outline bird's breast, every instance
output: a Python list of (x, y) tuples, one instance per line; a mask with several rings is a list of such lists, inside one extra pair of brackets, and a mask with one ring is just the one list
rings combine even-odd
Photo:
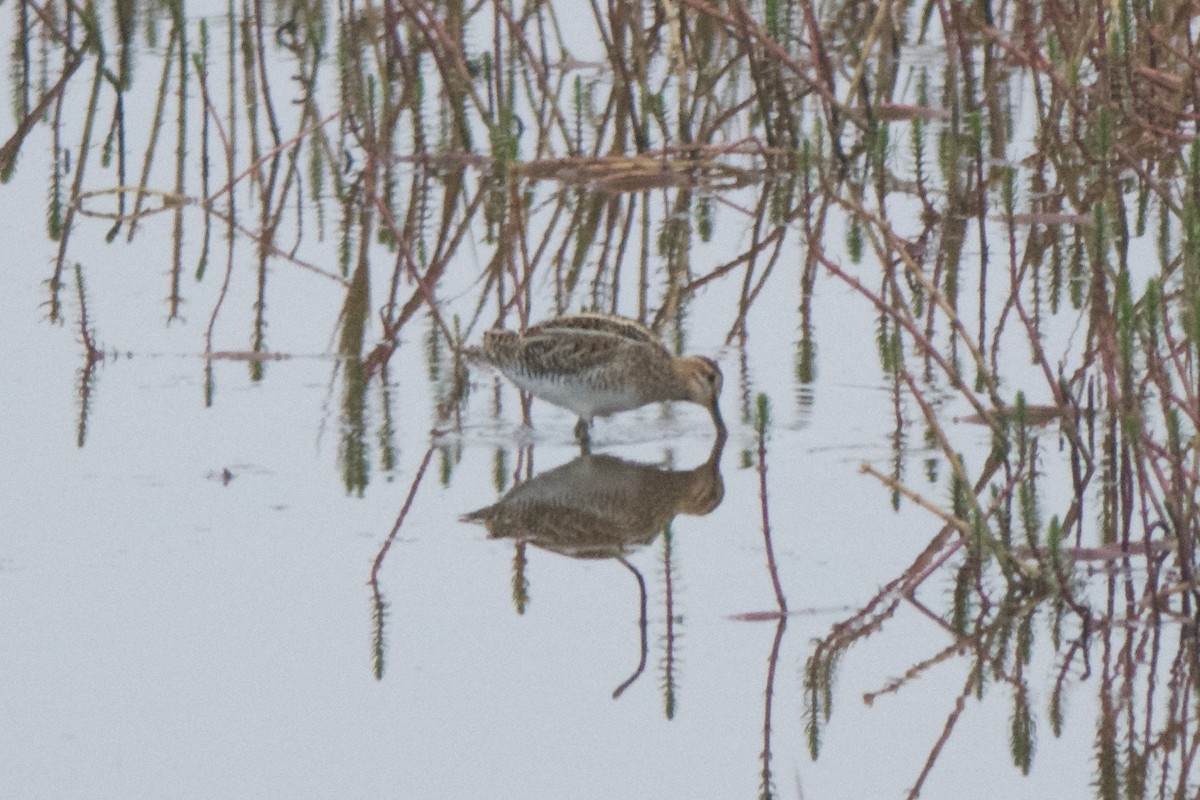
[(615, 380), (607, 380), (601, 375), (580, 374), (568, 375), (514, 370), (506, 373), (511, 380), (522, 389), (545, 401), (570, 410), (582, 417), (602, 416), (639, 407), (649, 401), (644, 395), (634, 387)]

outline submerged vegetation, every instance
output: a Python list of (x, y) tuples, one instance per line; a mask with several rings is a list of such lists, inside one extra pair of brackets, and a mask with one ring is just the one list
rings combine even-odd
[[(339, 296), (343, 479), (349, 492), (365, 491), (375, 458), (385, 471), (395, 464), (387, 365), (418, 322), (442, 413), (438, 428), (454, 426), (463, 384), (453, 360), (459, 344), (494, 323), (517, 327), (557, 312), (582, 308), (622, 313), (650, 325), (680, 352), (698, 293), (718, 286), (728, 300), (719, 320), (727, 344), (744, 354), (764, 290), (796, 294), (795, 378), (803, 398), (817, 377), (819, 277), (874, 308), (879, 371), (892, 388), (896, 425), (891, 463), (862, 465), (900, 503), (921, 505), (942, 527), (897, 579), (819, 642), (805, 669), (811, 751), (818, 755), (836, 666), (855, 642), (882, 633), (899, 604), (914, 603), (946, 629), (952, 643), (874, 695), (897, 692), (933, 665), (958, 658), (973, 666), (912, 794), (917, 794), (971, 694), (1007, 690), (1012, 696), (1011, 755), (1028, 772), (1037, 743), (1027, 665), (1035, 623), (1049, 628), (1062, 671), (1046, 697), (1052, 736), (1065, 730), (1064, 686), (1099, 674), (1095, 793), (1101, 797), (1185, 797), (1195, 793), (1200, 673), (1200, 512), (1200, 86), (1192, 2), (1033, 3), (938, 0), (917, 4), (723, 0), (432, 3), (425, 0), (238, 3), (201, 10), (175, 2), (14, 1), (8, 5), (12, 131), (0, 145), (0, 178), (16, 181), (31, 149), (51, 149), (44, 218), (54, 253), (46, 280), (48, 318), (69, 317), (73, 278), (83, 308), (89, 248), (154, 235), (171, 244), (164, 293), (173, 319), (195, 284), (220, 286), (208, 315), (206, 400), (214, 401), (213, 359), (244, 358), (258, 381), (274, 356), (266, 324), (274, 268), (304, 269)], [(235, 270), (257, 271), (247, 351), (218, 351), (213, 336)], [(787, 531), (766, 525), (766, 413), (743, 368), (740, 416), (759, 430), (764, 534), (778, 541)], [(78, 437), (82, 446), (103, 320), (81, 315), (87, 362)], [(991, 436), (990, 455), (971, 464), (962, 437)], [(370, 392), (381, 391), (383, 425), (372, 422)], [(771, 563), (782, 616), (788, 608)]]

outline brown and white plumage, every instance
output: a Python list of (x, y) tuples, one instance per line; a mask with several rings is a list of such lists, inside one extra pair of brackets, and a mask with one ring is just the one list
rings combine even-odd
[(496, 503), (465, 515), (463, 521), (485, 524), (490, 538), (505, 538), (529, 542), (540, 548), (575, 558), (609, 558), (625, 556), (653, 541), (677, 514), (704, 516), (717, 507), (724, 497), (724, 484), (719, 468), (724, 439), (718, 437), (706, 463), (690, 470), (671, 470), (603, 455), (585, 455), (517, 485)]
[(463, 354), (494, 366), (521, 389), (548, 402), (575, 412), (580, 418), (575, 435), (584, 442), (593, 417), (629, 410), (654, 402), (686, 400), (708, 408), (719, 434), (725, 434), (718, 403), (723, 381), (717, 362), (702, 356), (673, 357), (649, 329), (630, 319), (600, 314), (579, 314), (553, 318), (523, 331), (492, 330), (485, 333), (481, 347), (465, 349)]

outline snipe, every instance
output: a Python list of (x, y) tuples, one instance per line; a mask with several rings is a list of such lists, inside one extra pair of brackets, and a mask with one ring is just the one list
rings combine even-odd
[(724, 498), (724, 485), (719, 466), (725, 440), (718, 436), (705, 463), (691, 470), (671, 470), (605, 455), (588, 454), (518, 484), (494, 504), (464, 515), (461, 520), (485, 525), (489, 538), (528, 542), (542, 549), (579, 559), (622, 558), (653, 542), (679, 513), (700, 517), (711, 513)]
[(553, 404), (570, 410), (579, 416), (574, 435), (586, 445), (592, 418), (634, 409), (653, 402), (682, 401), (696, 403), (708, 409), (719, 436), (724, 437), (726, 431), (717, 405), (724, 377), (715, 361), (704, 356), (672, 356), (651, 330), (630, 319), (591, 313), (563, 316), (548, 320), (521, 332), (501, 330), (486, 331), (481, 347), (464, 349), (464, 355), (492, 365), (522, 390)]

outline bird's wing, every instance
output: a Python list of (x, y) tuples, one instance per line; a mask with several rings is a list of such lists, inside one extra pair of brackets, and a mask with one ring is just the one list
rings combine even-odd
[(661, 341), (649, 328), (631, 319), (595, 313), (582, 313), (573, 315), (567, 315), (544, 321), (532, 328), (530, 332), (561, 330), (602, 333), (631, 341), (658, 345)]
[(611, 367), (623, 361), (641, 361), (671, 358), (659, 343), (634, 340), (595, 330), (544, 329), (533, 333), (531, 328), (522, 339), (520, 359), (525, 370), (536, 373), (570, 374)]

